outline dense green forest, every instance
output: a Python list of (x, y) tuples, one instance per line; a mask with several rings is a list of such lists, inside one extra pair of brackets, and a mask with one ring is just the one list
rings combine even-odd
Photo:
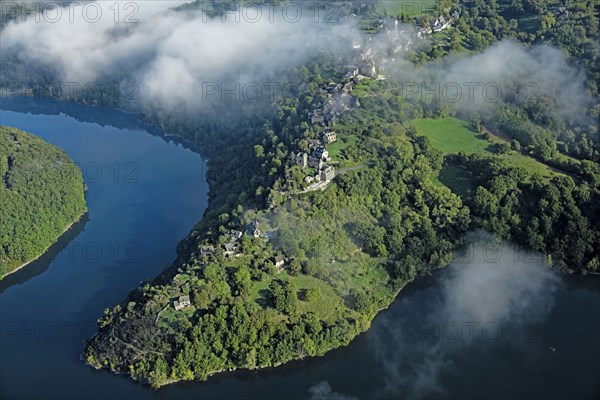
[[(328, 101), (331, 82), (346, 85), (349, 59), (339, 59), (339, 55), (321, 53), (305, 65), (282, 75), (282, 80), (304, 82), (286, 97), (280, 96), (271, 104), (227, 104), (212, 117), (186, 117), (153, 109), (142, 110), (167, 133), (176, 134), (196, 144), (208, 158), (209, 206), (203, 219), (179, 245), (177, 261), (154, 280), (135, 290), (118, 306), (106, 309), (99, 321), (99, 334), (90, 340), (85, 351), (86, 361), (92, 366), (130, 374), (135, 379), (157, 387), (178, 380), (204, 379), (221, 370), (275, 366), (291, 360), (320, 355), (346, 344), (367, 328), (377, 312), (390, 304), (400, 289), (420, 273), (448, 264), (467, 230), (484, 229), (546, 254), (551, 265), (573, 272), (599, 272), (600, 260), (596, 244), (600, 241), (600, 181), (598, 127), (598, 8), (594, 1), (531, 1), (527, 0), (469, 1), (442, 0), (420, 13), (409, 13), (390, 2), (351, 1), (339, 10), (341, 16), (357, 15), (363, 32), (375, 35), (396, 19), (424, 28), (437, 16), (459, 15), (448, 29), (433, 34), (405, 55), (412, 67), (443, 66), (447, 56), (464, 57), (482, 52), (503, 39), (521, 42), (523, 46), (549, 44), (558, 47), (570, 64), (584, 72), (586, 105), (578, 119), (564, 118), (554, 97), (541, 94), (525, 104), (517, 96), (507, 97), (485, 111), (466, 110), (444, 100), (404, 95), (401, 76), (353, 81), (352, 98), (360, 101), (328, 128), (312, 123), (307, 115)], [(322, 190), (307, 191), (316, 171), (297, 164), (295, 154), (314, 151), (310, 141), (319, 140), (330, 127), (338, 134), (336, 142), (324, 144), (338, 173)], [(42, 69), (29, 74), (16, 55), (2, 61), (0, 85), (27, 85), (37, 94), (51, 96), (52, 71)], [(119, 105), (118, 97), (99, 100), (110, 106)], [(199, 7), (199, 1), (180, 10)], [(509, 78), (502, 85), (516, 86)]]
[(87, 210), (84, 194), (84, 186), (81, 172), (64, 151), (30, 134), (14, 128), (1, 126), (0, 131), (0, 176), (2, 180), (0, 187), (0, 277), (37, 257), (61, 236), (65, 229), (80, 218)]

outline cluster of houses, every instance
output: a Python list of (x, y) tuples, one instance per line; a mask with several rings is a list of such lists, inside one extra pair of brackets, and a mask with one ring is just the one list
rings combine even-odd
[[(299, 152), (294, 156), (295, 164), (301, 166), (303, 169), (308, 167), (316, 169), (316, 174), (312, 176), (307, 176), (306, 181), (310, 183), (317, 182), (330, 182), (335, 176), (335, 168), (332, 166), (326, 163), (332, 160), (326, 149), (323, 145), (318, 145), (312, 152), (309, 156), (306, 152)], [(332, 132), (334, 136), (336, 134)]]
[(447, 18), (441, 15), (431, 20), (428, 26), (422, 27), (418, 30), (418, 35), (419, 37), (441, 31), (450, 27), (453, 20), (457, 19), (460, 15), (458, 11), (459, 10), (455, 10), (450, 13), (450, 17)]
[[(173, 300), (171, 304), (175, 311), (185, 310), (193, 306), (189, 295), (179, 295)], [(276, 272), (280, 273), (287, 268), (286, 257), (282, 253), (278, 253), (271, 259), (275, 267)], [(230, 249), (237, 248), (237, 243), (229, 242), (223, 245), (224, 253)], [(201, 251), (206, 255), (209, 250), (212, 255), (214, 251), (214, 246), (207, 245), (205, 246), (201, 246)], [(237, 238), (236, 241), (242, 237), (237, 235), (238, 231), (241, 235), (240, 231), (231, 230), (227, 233)], [(182, 275), (178, 273), (174, 278), (175, 281)], [(157, 320), (160, 315), (160, 312)]]
[[(222, 245), (222, 249), (223, 253), (226, 257), (238, 257), (242, 255), (239, 249), (239, 242), (244, 234), (242, 231), (230, 229), (227, 233), (228, 241)], [(245, 233), (249, 236), (256, 238), (261, 237), (260, 225), (258, 221), (255, 220), (248, 224), (245, 229)]]
[[(244, 232), (232, 229), (227, 232), (228, 241), (222, 245), (223, 255), (230, 257), (237, 257), (242, 255), (239, 250), (239, 242), (243, 236)], [(179, 295), (169, 303), (176, 311), (184, 310), (193, 306), (189, 295)], [(288, 266), (286, 257), (281, 252), (271, 258), (277, 273), (284, 271)], [(260, 237), (259, 223), (255, 220), (246, 227), (245, 234), (255, 237)], [(215, 251), (215, 247), (211, 245), (201, 245), (199, 247), (201, 256), (212, 256)], [(176, 283), (181, 280), (182, 274), (178, 274), (172, 279)], [(179, 284), (177, 286), (181, 287), (183, 285)]]
[(184, 296), (180, 296), (175, 300), (173, 302), (173, 306), (176, 311), (177, 311), (191, 307), (191, 303), (190, 298), (188, 295), (182, 295)]
[[(375, 53), (372, 48), (356, 42), (352, 46), (354, 50), (361, 51), (358, 60), (358, 65), (349, 67), (348, 73), (344, 76), (343, 83), (330, 82), (326, 88), (319, 89), (319, 93), (328, 95), (322, 107), (309, 112), (308, 116), (311, 123), (325, 131), (319, 139), (308, 138), (309, 151), (293, 154), (294, 163), (303, 169), (314, 168), (316, 173), (305, 178), (307, 183), (329, 183), (335, 176), (336, 172), (334, 166), (327, 164), (332, 160), (324, 144), (334, 143), (338, 139), (333, 129), (337, 119), (343, 112), (355, 107), (360, 107), (360, 101), (351, 95), (355, 84), (368, 78), (381, 80), (385, 78), (383, 71), (386, 57)], [(412, 41), (411, 37), (404, 28), (399, 27), (397, 19), (382, 20), (380, 28), (385, 27), (388, 38), (388, 54), (395, 54), (409, 47)], [(417, 36), (421, 39), (424, 35), (441, 31), (451, 26), (451, 22), (459, 17), (459, 13), (455, 10), (448, 19), (441, 15), (430, 21), (429, 25), (418, 29)], [(221, 246), (223, 254), (227, 257), (237, 257), (241, 255), (239, 242), (245, 232), (231, 229), (227, 233), (227, 241)], [(172, 304), (177, 311), (191, 307), (190, 295), (183, 295), (177, 297)], [(244, 229), (247, 235), (257, 238), (261, 236), (260, 225), (255, 219)], [(278, 253), (272, 260), (277, 272), (282, 272), (286, 267), (286, 259), (284, 255)], [(214, 245), (203, 245), (199, 247), (200, 256), (212, 256), (216, 250)], [(380, 61), (376, 63), (376, 56)]]
[[(333, 128), (338, 116), (354, 107), (360, 107), (360, 101), (351, 95), (354, 85), (367, 77), (380, 79), (381, 75), (377, 75), (379, 70), (376, 66), (372, 49), (368, 48), (361, 52), (359, 66), (350, 66), (348, 73), (344, 76), (343, 83), (330, 82), (326, 88), (319, 89), (319, 93), (328, 95), (322, 107), (311, 111), (308, 115), (311, 124), (325, 130), (320, 139), (308, 138), (309, 152), (301, 151), (293, 155), (294, 163), (302, 168), (314, 168), (316, 173), (304, 179), (309, 183), (326, 183), (332, 180), (336, 175), (335, 168), (328, 164), (331, 160), (325, 145), (337, 141), (337, 136)], [(362, 48), (360, 44), (356, 43), (352, 45), (355, 50)]]
[(322, 107), (309, 112), (308, 116), (312, 125), (317, 126), (325, 130), (320, 139), (308, 138), (309, 152), (302, 151), (293, 155), (294, 163), (303, 169), (308, 168), (314, 168), (316, 173), (305, 178), (307, 183), (326, 183), (332, 180), (335, 176), (335, 169), (332, 165), (328, 165), (331, 159), (325, 145), (337, 141), (337, 134), (333, 131), (333, 127), (339, 115), (353, 107), (360, 106), (358, 100), (351, 95), (355, 82), (365, 77), (359, 76), (359, 67), (351, 67), (350, 71), (345, 78), (346, 84), (332, 82), (324, 89), (319, 89), (322, 94), (327, 93), (327, 98)]
[[(375, 58), (376, 54), (371, 46), (366, 45), (362, 51), (363, 45), (357, 42), (356, 41), (353, 45), (353, 49), (360, 52), (357, 58), (357, 66), (350, 66), (350, 69), (344, 77), (345, 85), (339, 84), (339, 88), (343, 88), (342, 99), (346, 95), (351, 98), (350, 94), (355, 84), (362, 81), (366, 78), (376, 79), (380, 80), (383, 79), (383, 69), (380, 63), (376, 63)], [(352, 106), (359, 107), (360, 105), (359, 100), (354, 97), (350, 103), (350, 107), (346, 107), (343, 111), (347, 111)], [(371, 41), (372, 37), (368, 39)]]
[[(239, 230), (231, 229), (226, 233), (227, 240), (221, 247), (223, 254), (227, 257), (238, 257), (243, 254), (239, 251), (240, 246), (239, 243), (244, 233)], [(246, 226), (245, 231), (246, 234), (252, 237), (257, 238), (261, 236), (260, 225), (258, 221), (255, 220)], [(200, 253), (200, 257), (207, 256), (212, 256), (216, 250), (214, 245), (202, 245), (199, 247)]]
[[(361, 51), (359, 59), (359, 63), (356, 71), (350, 71), (345, 78), (348, 80), (361, 80), (367, 77), (374, 79), (381, 80), (385, 79), (384, 69), (387, 63), (394, 60), (394, 55), (407, 50), (413, 43), (416, 38), (423, 38), (427, 35), (444, 30), (450, 27), (453, 21), (459, 18), (460, 15), (458, 10), (447, 9), (448, 17), (440, 15), (430, 21), (422, 27), (416, 28), (416, 36), (414, 26), (407, 24), (400, 24), (399, 20), (395, 18), (381, 18), (379, 26), (384, 32), (387, 38), (387, 48), (381, 47), (381, 43), (375, 47), (368, 45), (374, 37), (370, 37), (364, 46), (357, 42), (353, 43), (353, 49)], [(376, 48), (380, 50), (373, 50)]]
[[(322, 107), (309, 112), (309, 117), (311, 124), (323, 127), (327, 129), (332, 129), (338, 117), (344, 112), (358, 105), (358, 99), (357, 99), (350, 95), (353, 88), (353, 82), (349, 82), (344, 85), (337, 83), (331, 82), (326, 89), (318, 89), (321, 94), (327, 94), (327, 98)], [(355, 77), (358, 73), (358, 68), (352, 67), (356, 70)]]

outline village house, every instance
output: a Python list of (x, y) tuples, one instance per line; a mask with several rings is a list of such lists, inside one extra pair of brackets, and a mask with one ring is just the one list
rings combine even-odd
[(247, 226), (246, 232), (247, 234), (256, 238), (260, 237), (261, 231), (260, 233), (259, 225), (258, 221), (255, 220)]
[(315, 157), (323, 160), (327, 160), (329, 156), (329, 154), (325, 147), (323, 146), (318, 146), (313, 153), (314, 158)]
[(340, 108), (341, 104), (338, 104), (338, 103), (334, 97), (330, 97), (324, 104), (323, 110), (323, 114), (324, 114), (326, 120), (337, 113)]
[(321, 124), (323, 124), (325, 121), (325, 116), (323, 115), (321, 110), (317, 109), (316, 111), (315, 109), (311, 115), (311, 123), (316, 125)]
[(173, 302), (174, 309), (177, 311), (187, 308), (191, 306), (190, 297), (187, 295), (183, 296), (181, 296)]
[(325, 126), (328, 128), (333, 128), (334, 125), (337, 119), (338, 118), (334, 115), (327, 119)]
[(303, 152), (300, 152), (296, 154), (294, 158), (295, 162), (296, 165), (300, 165), (302, 168), (306, 168), (308, 164), (308, 157), (307, 153)]
[(201, 246), (200, 251), (200, 255), (203, 256), (212, 256), (215, 250), (214, 246), (208, 245), (204, 245), (206, 246)]
[(370, 62), (366, 62), (360, 66), (360, 74), (364, 76), (371, 77), (375, 76), (377, 73), (377, 71), (374, 63)]
[(359, 66), (359, 73), (364, 76), (372, 77), (376, 75), (377, 71), (374, 60), (373, 52), (371, 48), (367, 48), (361, 55), (361, 63)]
[(285, 257), (282, 255), (280, 254), (274, 257), (274, 263), (277, 270), (280, 271), (282, 270), (285, 264)]
[(335, 93), (341, 90), (342, 87), (341, 84), (333, 82), (330, 82), (328, 87), (327, 90), (330, 93)]
[(237, 243), (228, 242), (228, 243), (223, 244), (222, 249), (223, 247), (223, 254), (228, 257), (236, 255), (238, 247)]
[(231, 240), (238, 240), (242, 237), (243, 233), (241, 231), (237, 230), (229, 230), (229, 232), (228, 233)]
[(344, 91), (340, 96), (339, 100), (340, 100), (337, 105), (338, 109), (337, 110), (337, 115), (338, 113), (339, 115), (340, 111), (345, 111), (350, 110), (349, 105), (351, 102), (352, 97), (349, 91), (344, 90)]
[(356, 67), (352, 66), (349, 72), (344, 76), (344, 80), (351, 80), (355, 78), (359, 75), (359, 69)]
[(318, 170), (322, 168), (325, 164), (322, 158), (317, 157), (313, 156), (310, 156), (308, 159), (308, 166), (312, 168), (314, 168)]
[(326, 182), (331, 181), (335, 176), (335, 168), (332, 166), (328, 166), (321, 170), (320, 175), (320, 180)]
[(309, 145), (309, 146), (314, 147), (320, 146), (321, 145), (321, 141), (317, 139), (309, 138), (308, 137), (307, 141)]
[(336, 133), (332, 131), (327, 131), (323, 136), (323, 141), (326, 143), (330, 143), (335, 142), (337, 138)]
[(441, 31), (450, 27), (451, 23), (451, 19), (447, 20), (441, 15), (436, 18), (430, 21), (429, 26), (419, 29), (418, 36), (421, 37), (425, 34), (429, 34)]

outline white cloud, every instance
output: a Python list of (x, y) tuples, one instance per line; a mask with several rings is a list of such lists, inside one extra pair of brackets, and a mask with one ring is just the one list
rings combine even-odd
[(138, 83), (143, 102), (167, 111), (180, 110), (184, 107), (191, 109), (200, 106), (201, 93), (204, 83), (238, 82), (242, 84), (253, 82), (263, 83), (275, 79), (279, 70), (287, 70), (302, 64), (323, 49), (346, 52), (348, 47), (339, 43), (350, 41), (356, 31), (349, 26), (315, 23), (306, 18), (294, 23), (288, 22), (280, 14), (266, 15), (254, 22), (240, 17), (237, 23), (235, 16), (229, 16), (224, 22), (221, 18), (209, 19), (199, 10), (191, 12), (175, 12), (167, 10), (175, 2), (139, 1), (139, 9), (134, 16), (140, 23), (125, 23), (125, 2), (118, 3), (121, 10), (119, 20), (115, 21), (112, 2), (100, 2), (103, 17), (96, 23), (90, 23), (81, 18), (74, 19), (62, 18), (55, 23), (43, 22), (36, 23), (32, 17), (26, 23), (11, 23), (2, 32), (2, 52), (16, 50), (24, 60), (54, 67), (63, 81), (83, 84), (105, 79), (115, 73), (119, 80), (126, 76)]

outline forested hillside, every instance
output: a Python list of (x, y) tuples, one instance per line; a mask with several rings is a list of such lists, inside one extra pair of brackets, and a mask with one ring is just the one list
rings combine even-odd
[[(130, 293), (125, 302), (107, 311), (99, 321), (99, 334), (90, 341), (85, 356), (91, 366), (130, 373), (133, 378), (157, 386), (179, 380), (204, 379), (214, 373), (230, 369), (272, 367), (294, 359), (318, 355), (348, 343), (354, 336), (368, 328), (377, 311), (391, 303), (399, 289), (425, 270), (446, 265), (467, 229), (483, 228), (549, 255), (548, 261), (568, 270), (597, 272), (599, 176), (594, 125), (594, 86), (588, 82), (588, 117), (570, 121), (561, 117), (555, 98), (537, 96), (523, 108), (517, 96), (504, 98), (495, 107), (476, 113), (441, 99), (402, 94), (402, 78), (390, 72), (386, 80), (342, 78), (348, 69), (325, 55), (294, 71), (292, 76), (306, 83), (292, 96), (277, 99), (275, 113), (248, 120), (247, 126), (228, 126), (235, 120), (218, 120), (197, 130), (173, 118), (158, 118), (165, 130), (178, 132), (214, 154), (210, 164), (211, 202), (204, 219), (180, 245), (178, 262), (155, 280)], [(410, 55), (414, 64), (422, 64), (450, 53), (463, 55), (484, 50), (493, 42), (508, 37), (532, 43), (551, 39), (550, 34), (524, 36), (523, 27), (500, 16), (503, 6), (493, 3), (442, 2), (429, 16), (398, 18), (426, 27), (432, 15), (448, 15), (458, 6), (462, 17), (448, 30), (437, 34)], [(328, 127), (310, 121), (315, 109), (332, 100), (327, 93), (351, 82), (351, 94), (360, 101)], [(315, 146), (331, 128), (337, 133), (337, 141), (324, 145), (337, 172), (334, 180), (314, 191), (317, 168), (305, 167), (299, 154), (324, 150)], [(366, 30), (376, 31), (383, 20), (373, 7), (357, 6)], [(491, 37), (486, 27), (494, 17), (504, 27)], [(585, 8), (569, 15), (576, 22), (589, 9)], [(593, 77), (595, 66), (587, 62), (585, 70)], [(509, 79), (501, 83), (509, 88), (516, 83)]]
[(0, 277), (37, 257), (61, 236), (65, 229), (80, 218), (87, 210), (84, 194), (84, 185), (81, 172), (64, 151), (30, 134), (14, 128), (0, 126), (0, 176), (2, 180), (0, 187)]

